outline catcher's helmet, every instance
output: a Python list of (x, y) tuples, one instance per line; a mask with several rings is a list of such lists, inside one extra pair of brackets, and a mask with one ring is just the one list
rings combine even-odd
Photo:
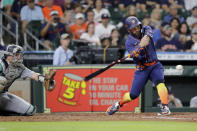
[(6, 50), (5, 52), (5, 56), (13, 56), (12, 61), (12, 63), (18, 64), (16, 63), (22, 63), (23, 61), (23, 55), (24, 51), (22, 47), (17, 45), (11, 44), (13, 45), (9, 45)]
[(138, 20), (139, 19), (134, 16), (129, 16), (125, 21), (125, 23), (128, 29), (132, 29), (139, 25), (141, 25), (141, 22)]
[(17, 53), (22, 53), (23, 55), (23, 51), (24, 52), (22, 47), (17, 45), (11, 44), (13, 45), (9, 45), (6, 50), (8, 56), (9, 55), (13, 55)]

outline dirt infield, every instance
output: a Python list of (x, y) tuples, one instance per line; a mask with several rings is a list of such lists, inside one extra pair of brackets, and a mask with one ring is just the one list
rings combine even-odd
[(157, 116), (156, 113), (138, 113), (140, 114), (132, 113), (116, 113), (116, 114), (112, 116), (108, 116), (103, 112), (95, 113), (91, 113), (84, 112), (80, 113), (60, 113), (42, 114), (37, 114), (33, 116), (0, 116), (0, 121), (141, 121), (145, 120), (150, 121), (180, 121), (197, 122), (197, 113), (172, 113), (172, 115), (168, 116)]

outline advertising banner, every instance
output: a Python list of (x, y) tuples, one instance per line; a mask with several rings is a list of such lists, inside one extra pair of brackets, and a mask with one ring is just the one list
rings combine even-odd
[[(82, 80), (86, 76), (100, 69), (95, 67), (90, 68), (88, 67), (83, 68), (75, 66), (75, 68), (71, 67), (64, 68), (66, 67), (58, 68), (52, 67), (46, 69), (50, 70), (51, 68), (56, 69), (57, 72), (55, 76), (56, 84), (55, 89), (51, 92), (46, 91), (46, 108), (49, 108), (51, 112), (68, 112), (91, 111), (105, 111), (111, 105), (117, 101), (121, 100), (123, 95), (130, 90), (134, 75), (135, 68), (125, 68), (112, 68), (92, 79), (86, 82)], [(135, 108), (140, 106), (139, 98), (125, 105), (120, 111), (135, 111)], [(47, 71), (44, 68), (43, 71)]]

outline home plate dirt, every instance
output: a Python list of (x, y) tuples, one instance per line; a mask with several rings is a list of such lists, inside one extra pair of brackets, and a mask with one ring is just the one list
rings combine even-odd
[(143, 120), (150, 121), (180, 121), (197, 122), (197, 113), (190, 112), (186, 113), (173, 113), (169, 116), (157, 116), (157, 113), (117, 113), (111, 116), (106, 115), (105, 112), (92, 113), (90, 112), (75, 112), (69, 113), (71, 112), (67, 113), (56, 113), (46, 114), (42, 113), (40, 114), (38, 113), (33, 116), (0, 116), (0, 121), (145, 121)]

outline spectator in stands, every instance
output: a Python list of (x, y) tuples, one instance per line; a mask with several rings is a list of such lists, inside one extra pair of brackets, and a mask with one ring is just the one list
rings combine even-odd
[(64, 12), (69, 10), (69, 11), (74, 9), (74, 2), (73, 4), (72, 0), (64, 0), (64, 4), (61, 5), (61, 7), (63, 11)]
[(192, 27), (193, 24), (196, 23), (197, 23), (197, 5), (193, 7), (191, 11), (192, 12), (192, 16), (188, 17), (186, 21), (189, 26)]
[(11, 15), (15, 20), (19, 21), (20, 19), (20, 12), (22, 8), (22, 7), (26, 5), (26, 0), (15, 0), (13, 4), (12, 3), (11, 11)]
[[(119, 20), (122, 20), (123, 17), (125, 17), (125, 9), (126, 11), (124, 4), (119, 2), (119, 0), (115, 0), (112, 7), (109, 8), (109, 12), (110, 10), (112, 24), (116, 25), (120, 24), (121, 21)], [(122, 23), (121, 26), (123, 25)]]
[(147, 10), (146, 5), (146, 1), (145, 0), (141, 0), (140, 2), (139, 0), (140, 6), (140, 10), (138, 12), (138, 16), (139, 20), (141, 20), (142, 21), (146, 16), (146, 18), (151, 16), (149, 15), (151, 14), (150, 11)]
[[(18, 26), (20, 29), (21, 24), (20, 19), (20, 12), (22, 7), (26, 5), (26, 0), (15, 0), (13, 4), (12, 3), (11, 12), (11, 17), (15, 19), (17, 21), (18, 25)], [(10, 22), (10, 28), (11, 26), (10, 30), (14, 33), (16, 33), (16, 26), (17, 28), (16, 23), (12, 22)], [(21, 34), (21, 31), (22, 30), (18, 29), (19, 35)]]
[[(58, 6), (61, 6), (64, 5), (65, 2), (65, 0), (53, 0), (53, 5), (58, 5)], [(66, 1), (68, 1), (66, 0)]]
[(70, 33), (69, 27), (66, 25), (60, 22), (60, 19), (58, 11), (54, 10), (55, 11), (51, 11), (50, 16), (50, 20), (45, 23), (42, 25), (42, 29), (40, 35), (46, 40), (48, 40), (52, 43), (50, 43), (47, 41), (49, 47), (51, 47), (53, 49), (57, 48), (59, 45), (59, 39), (61, 35), (62, 34), (68, 32), (66, 33)]
[(180, 99), (174, 96), (174, 93), (172, 91), (172, 87), (171, 86), (167, 86), (168, 92), (168, 106), (171, 107), (183, 107), (183, 105)]
[[(0, 2), (3, 2), (3, 9), (5, 13), (9, 16), (11, 16), (11, 8), (14, 1), (15, 0), (4, 0)], [(3, 19), (5, 20), (4, 24), (5, 22), (7, 24), (7, 28), (10, 29), (10, 23), (9, 19), (5, 19), (7, 18)]]
[(60, 18), (63, 16), (63, 12), (61, 7), (56, 5), (53, 5), (53, 0), (46, 0), (46, 1), (45, 5), (42, 9), (44, 16), (45, 20), (48, 21), (50, 20), (50, 13), (51, 11), (56, 10), (57, 11)]
[(184, 18), (178, 14), (178, 10), (176, 5), (170, 5), (170, 6), (169, 10), (170, 8), (169, 13), (168, 15), (164, 17), (164, 21), (168, 23), (170, 23), (170, 21), (174, 18), (178, 18), (181, 24), (182, 23), (184, 22)]
[(101, 46), (100, 40), (98, 36), (95, 35), (95, 24), (92, 22), (90, 22), (87, 26), (87, 32), (82, 33), (81, 37), (80, 35), (80, 39), (81, 39), (88, 42), (89, 43), (91, 44), (89, 45), (97, 46)]
[(74, 13), (75, 15), (79, 13), (82, 13), (83, 15), (83, 8), (81, 4), (77, 2), (74, 4)]
[(14, 1), (15, 0), (5, 0), (1, 1), (3, 2), (3, 7), (6, 13), (6, 14), (10, 16), (10, 13), (12, 5)]
[(88, 11), (93, 9), (94, 7), (94, 1), (92, 0), (83, 0), (85, 1), (81, 1), (81, 2), (83, 9), (83, 13), (85, 13), (85, 15)]
[(197, 1), (195, 0), (184, 0), (185, 9), (189, 11), (195, 6), (197, 6)]
[(64, 65), (68, 65), (72, 64), (70, 62), (70, 60), (73, 56), (73, 51), (68, 48), (70, 43), (71, 38), (70, 38), (69, 34), (65, 33), (61, 35), (60, 44), (60, 46), (55, 50), (53, 58), (53, 65), (57, 65), (60, 66)]
[(188, 52), (197, 52), (197, 28), (193, 28), (195, 29), (192, 29), (192, 39), (191, 40), (186, 42), (184, 45), (184, 50)]
[(45, 6), (47, 0), (38, 0), (38, 2), (36, 4), (42, 8)]
[(62, 19), (62, 23), (67, 24), (69, 26), (73, 24), (74, 22), (72, 18), (72, 11), (70, 10), (66, 10), (68, 11), (65, 11)]
[(110, 38), (109, 37), (105, 37), (101, 39), (101, 44), (103, 48), (109, 48), (111, 44)]
[[(121, 20), (123, 24), (124, 24), (127, 17), (132, 16), (136, 16), (137, 18), (137, 8), (135, 6), (131, 5), (130, 5), (126, 7), (126, 13), (125, 11), (126, 15), (126, 16), (122, 18), (124, 19)], [(124, 28), (124, 30), (125, 30), (125, 29)], [(126, 31), (127, 33), (127, 30)]]
[(172, 37), (175, 37), (173, 36), (178, 35), (178, 28), (180, 27), (180, 23), (178, 18), (173, 18), (172, 20), (171, 18), (170, 25), (172, 28)]
[(160, 3), (161, 1), (161, 5), (162, 9), (166, 12), (165, 13), (171, 12), (170, 11), (169, 7), (172, 5), (174, 5), (178, 8), (184, 9), (182, 8), (184, 8), (184, 4), (183, 0), (161, 0)]
[(164, 11), (164, 15), (168, 13), (169, 11), (169, 7), (166, 3), (166, 2), (161, 0), (161, 4), (160, 2), (162, 10)]
[(159, 29), (160, 25), (161, 27), (161, 21), (162, 23), (161, 18), (161, 13), (160, 9), (153, 9), (151, 15), (150, 20), (150, 24), (149, 25), (154, 29)]
[(191, 29), (197, 28), (197, 22), (193, 24)]
[(104, 8), (108, 8), (107, 9), (113, 6), (114, 0), (113, 1), (111, 0), (103, 0), (103, 2)]
[(151, 21), (149, 16), (147, 16), (143, 18), (142, 23), (145, 27), (146, 26), (150, 25), (150, 23)]
[(80, 38), (81, 34), (85, 32), (87, 28), (87, 26), (84, 21), (85, 21), (85, 18), (83, 14), (81, 13), (79, 13), (75, 15), (75, 23), (70, 26), (70, 28), (72, 32), (74, 35), (74, 39), (76, 39), (76, 40)]
[(95, 34), (101, 39), (108, 37), (110, 37), (111, 33), (111, 32), (115, 27), (115, 26), (109, 23), (109, 21), (110, 17), (108, 13), (104, 13), (104, 15), (103, 13), (101, 17), (102, 19), (102, 23), (101, 23), (97, 25), (95, 30)]
[(181, 44), (185, 44), (186, 42), (191, 40), (191, 34), (188, 24), (187, 26), (187, 22), (186, 24), (185, 22), (181, 24), (178, 30), (179, 31), (178, 35), (179, 33), (178, 38)]
[(197, 108), (197, 96), (195, 96), (191, 98), (190, 103), (190, 107), (193, 108)]
[(126, 39), (126, 37), (128, 34), (127, 28), (126, 28), (124, 23), (125, 23), (126, 18), (130, 16), (136, 16), (137, 18), (137, 8), (135, 7), (136, 6), (130, 5), (126, 7), (126, 16), (120, 21), (122, 22), (122, 26), (123, 27), (119, 28), (120, 36), (122, 39)]
[(164, 36), (160, 39), (158, 40), (156, 44), (156, 48), (157, 50), (166, 51), (178, 51), (182, 49), (182, 46), (178, 40), (179, 39), (177, 39), (173, 37), (172, 36), (172, 27), (171, 29), (170, 25), (166, 24), (168, 25), (165, 25), (163, 29), (164, 31)]
[(62, 6), (63, 11), (65, 14), (68, 10), (69, 11), (73, 14), (71, 14), (71, 19), (72, 23), (75, 23), (75, 15), (79, 13), (82, 13), (83, 15), (83, 10), (82, 6), (79, 2), (79, 1), (72, 2), (71, 0), (65, 0), (65, 2), (64, 6)]
[(140, 8), (139, 0), (138, 1), (136, 0), (119, 0), (120, 3), (124, 3), (125, 6), (130, 5), (137, 6), (135, 7)]
[(87, 25), (91, 22), (93, 22), (95, 25), (96, 27), (99, 23), (94, 20), (94, 11), (93, 10), (89, 10), (88, 12), (87, 10), (87, 19), (86, 17), (87, 21), (86, 19), (86, 25)]
[(146, 1), (147, 9), (151, 8), (149, 9), (162, 9), (160, 8), (161, 2), (160, 0), (148, 0)]
[(163, 31), (164, 26), (168, 24), (169, 23), (163, 22), (162, 23), (159, 29), (155, 29), (154, 28), (153, 33), (154, 31), (153, 40), (156, 44), (158, 40), (162, 38), (164, 34), (164, 29)]
[(22, 22), (22, 32), (23, 34), (27, 26), (30, 21), (40, 21), (44, 20), (44, 18), (41, 7), (35, 5), (35, 0), (27, 0), (27, 5), (23, 6), (20, 13), (20, 17)]
[(114, 47), (124, 49), (125, 47), (126, 46), (122, 43), (122, 39), (120, 38), (120, 34), (118, 30), (119, 29), (114, 28), (111, 32), (111, 34), (110, 39), (111, 43), (110, 47)]
[(137, 18), (137, 8), (135, 6), (131, 5), (129, 5), (126, 9), (126, 15), (124, 21), (127, 17), (132, 16), (136, 16)]
[(109, 15), (110, 17), (110, 14), (108, 10), (108, 9), (103, 8), (103, 0), (95, 0), (94, 3), (94, 7), (96, 8), (93, 9), (95, 16), (94, 15), (94, 20), (97, 22), (101, 22), (101, 15), (104, 14), (104, 13)]
[[(72, 21), (75, 21), (75, 18), (76, 14), (80, 13), (84, 15), (82, 6), (79, 2), (75, 2), (74, 5), (74, 7), (72, 11)], [(85, 22), (85, 19), (84, 20)]]
[(182, 0), (162, 0), (162, 2), (167, 4), (167, 6), (174, 5), (178, 6), (176, 7), (178, 8), (182, 8), (180, 9), (184, 8), (184, 1)]

